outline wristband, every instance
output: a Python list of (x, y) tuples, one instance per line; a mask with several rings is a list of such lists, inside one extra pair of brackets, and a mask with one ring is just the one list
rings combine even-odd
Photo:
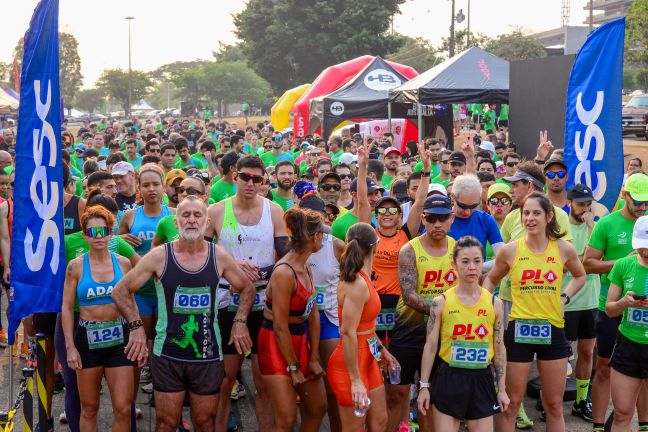
[(419, 384), (419, 389), (423, 389), (425, 388), (429, 389), (430, 387), (430, 383), (428, 382), (420, 381)]
[(299, 361), (296, 362), (296, 363), (292, 365), (288, 365), (285, 370), (289, 373), (296, 372), (300, 369), (301, 366)]
[(234, 318), (233, 321), (233, 323), (238, 323), (236, 322), (240, 323), (245, 324), (247, 323), (247, 320), (242, 318)]
[(566, 299), (565, 305), (568, 305), (570, 302), (571, 298), (566, 293), (562, 293), (561, 296), (562, 297)]
[(430, 171), (426, 172), (421, 172), (422, 177), (430, 177), (431, 173)]
[(128, 323), (128, 327), (130, 331), (135, 330), (142, 327), (143, 325), (141, 318), (140, 320), (136, 320)]
[(539, 159), (534, 159), (534, 162), (537, 164), (544, 164), (545, 162), (545, 160)]

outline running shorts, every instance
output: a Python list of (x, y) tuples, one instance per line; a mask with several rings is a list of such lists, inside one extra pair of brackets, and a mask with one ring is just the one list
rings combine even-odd
[(74, 332), (74, 342), (81, 359), (82, 369), (88, 369), (98, 367), (111, 368), (127, 366), (133, 366), (135, 363), (129, 360), (124, 352), (124, 348), (128, 342), (129, 330), (126, 324), (122, 324), (123, 339), (123, 343), (111, 347), (91, 349), (88, 340), (88, 335), (87, 326), (92, 323), (85, 320), (79, 320), (78, 324)]
[(593, 339), (596, 335), (595, 330), (597, 311), (596, 307), (594, 309), (575, 311), (567, 311), (564, 313), (565, 325), (565, 333), (568, 341), (575, 341), (581, 339)]
[(45, 334), (47, 336), (54, 336), (56, 327), (57, 316), (57, 312), (48, 312), (44, 313), (34, 313), (32, 316), (32, 323), (36, 334), (41, 333)]
[(528, 363), (533, 361), (535, 355), (540, 360), (555, 360), (565, 358), (572, 355), (572, 351), (571, 346), (567, 340), (564, 329), (551, 325), (551, 343), (546, 345), (515, 342), (515, 320), (512, 320), (505, 331), (504, 340), (507, 353), (507, 361)]
[(498, 127), (501, 128), (508, 128), (508, 125), (509, 121), (507, 120), (498, 120)]
[(158, 301), (156, 296), (140, 295), (136, 293), (134, 296), (136, 301), (140, 316), (149, 316), (158, 315)]
[(500, 412), (500, 407), (498, 403), (493, 375), (491, 367), (480, 369), (472, 369), (452, 368), (445, 361), (440, 361), (433, 376), (430, 392), (430, 400), (440, 412), (457, 419), (464, 420), (477, 420), (490, 417)]
[[(330, 387), (336, 398), (339, 405), (344, 406), (353, 406), (350, 376), (344, 358), (343, 350), (341, 341), (332, 354), (328, 362), (327, 377)], [(367, 340), (374, 334), (357, 336), (358, 354), (358, 365), (361, 378), (368, 392), (384, 385), (384, 381), (379, 364), (372, 354)]]
[(630, 340), (619, 332), (610, 362), (610, 367), (622, 374), (631, 377), (639, 379), (648, 379), (648, 345), (644, 344), (640, 344)]
[(320, 341), (323, 341), (333, 339), (340, 339), (340, 332), (339, 327), (330, 321), (326, 315), (325, 311), (319, 311), (320, 319)]
[[(236, 312), (227, 310), (227, 308), (220, 308), (218, 311), (218, 323), (221, 334), (222, 342), (222, 351), (224, 355), (239, 355), (234, 344), (229, 344), (234, 319), (236, 315)], [(256, 354), (259, 352), (257, 340), (261, 328), (261, 324), (263, 320), (263, 311), (254, 311), (249, 313), (247, 320), (248, 331), (252, 340), (252, 354)]]
[(423, 352), (423, 345), (419, 348), (397, 346), (392, 344), (389, 348), (389, 352), (394, 356), (401, 366), (401, 385), (418, 384), (415, 379), (416, 372), (420, 372), (420, 368)]
[[(280, 375), (289, 376), (290, 374), (286, 369), (288, 365), (281, 352), (274, 333), (272, 321), (264, 320), (258, 336), (258, 343), (259, 349), (258, 360), (260, 371), (262, 375)], [(291, 336), (293, 349), (297, 359), (300, 364), (300, 369), (304, 377), (308, 377), (308, 366), (310, 358), (310, 348), (306, 333), (306, 323), (288, 324)]]
[(603, 358), (610, 359), (613, 352), (618, 333), (618, 328), (621, 322), (622, 316), (611, 318), (607, 316), (605, 312), (598, 310), (595, 327), (596, 340), (598, 356)]
[(151, 355), (151, 363), (152, 381), (154, 390), (159, 392), (172, 393), (188, 391), (195, 394), (207, 396), (219, 393), (224, 376), (224, 366), (222, 360), (214, 361), (193, 363), (173, 360), (160, 357), (156, 355)]

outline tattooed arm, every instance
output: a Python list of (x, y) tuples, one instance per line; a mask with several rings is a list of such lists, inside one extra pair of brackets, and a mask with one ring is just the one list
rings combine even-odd
[(494, 353), (493, 362), (496, 378), (496, 385), (498, 389), (498, 395), (497, 397), (502, 411), (506, 411), (510, 401), (506, 392), (506, 349), (504, 343), (503, 303), (499, 298), (495, 298), (494, 305), (495, 313), (494, 336)]
[[(427, 325), (427, 331), (426, 342), (424, 347), (421, 365), (421, 374), (420, 379), (422, 383), (430, 383), (430, 376), (437, 351), (439, 340), (441, 320), (441, 315), (443, 311), (445, 300), (444, 296), (439, 296), (432, 299), (429, 314), (429, 319)], [(429, 409), (430, 403), (430, 394), (429, 389), (421, 387), (417, 401), (419, 410), (424, 416)]]
[(418, 282), (418, 273), (416, 267), (416, 258), (414, 250), (410, 244), (405, 244), (400, 251), (398, 261), (398, 274), (401, 291), (401, 295), (404, 303), (408, 306), (426, 315), (429, 314), (432, 302), (425, 299), (416, 293)]

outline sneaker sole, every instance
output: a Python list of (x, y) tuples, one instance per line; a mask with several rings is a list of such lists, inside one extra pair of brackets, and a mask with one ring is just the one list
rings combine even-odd
[(572, 416), (580, 418), (590, 423), (594, 422), (592, 418), (587, 418), (587, 416), (582, 415), (580, 411), (576, 411), (573, 409), (572, 408), (571, 414)]

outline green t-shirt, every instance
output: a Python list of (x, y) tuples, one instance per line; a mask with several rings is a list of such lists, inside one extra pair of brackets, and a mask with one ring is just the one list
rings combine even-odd
[(444, 180), (436, 176), (429, 181), (432, 183), (440, 184), (442, 185), (447, 189), (450, 182), (450, 179)]
[(174, 169), (183, 169), (189, 167), (193, 167), (199, 169), (205, 169), (206, 167), (203, 162), (204, 159), (201, 154), (199, 157), (193, 156), (186, 163), (182, 161), (179, 157), (176, 162), (173, 166)]
[(273, 201), (280, 205), (285, 213), (289, 208), (291, 208), (295, 205), (295, 201), (293, 199), (281, 197), (276, 191), (275, 189), (272, 189), (271, 192), (273, 199)]
[(141, 166), (142, 157), (140, 156), (138, 156), (133, 160), (128, 159), (128, 155), (126, 154), (125, 154), (127, 161), (128, 162), (132, 165), (135, 170), (138, 170)]
[[(440, 167), (439, 163), (432, 163), (430, 169), (431, 174), (431, 178), (433, 178), (439, 175), (440, 171)], [(422, 172), (423, 168), (423, 162), (419, 160), (415, 166), (414, 167), (413, 172)]]
[(390, 175), (385, 173), (382, 178), (381, 181), (382, 186), (387, 190), (390, 190), (390, 187), (394, 177)]
[(507, 104), (502, 104), (500, 110), (499, 120), (508, 120), (509, 114), (509, 105)]
[[(569, 303), (564, 307), (565, 311), (580, 311), (593, 309), (597, 307), (601, 283), (600, 278), (598, 274), (587, 274), (584, 286), (571, 299)], [(583, 255), (589, 239), (589, 232), (587, 224), (583, 223), (579, 225), (570, 224), (572, 232), (573, 238), (572, 242), (579, 256)], [(563, 276), (563, 289), (567, 287), (572, 280), (571, 273), (567, 272)]]
[[(648, 268), (641, 264), (637, 255), (622, 258), (616, 261), (609, 275), (609, 281), (620, 287), (622, 291), (620, 298), (626, 295), (628, 291), (632, 291), (636, 294), (640, 295), (644, 295), (648, 294)], [(619, 332), (632, 341), (641, 344), (648, 344), (648, 308), (638, 307), (624, 310), (621, 323), (619, 327)]]
[(292, 160), (292, 153), (281, 153), (277, 156), (272, 150), (267, 152), (263, 153), (260, 157), (266, 167), (271, 166), (275, 166), (279, 161), (286, 160)]
[(495, 126), (496, 114), (494, 110), (490, 110), (485, 113), (483, 117), (484, 121), (484, 129), (486, 132), (490, 132), (495, 130)]
[(347, 232), (352, 225), (358, 223), (358, 217), (354, 215), (351, 210), (343, 215), (338, 216), (338, 217), (333, 223), (331, 227), (331, 231), (333, 236), (345, 242)]
[(473, 115), (482, 115), (483, 113), (483, 105), (481, 104), (471, 104), (470, 106), (470, 110)]
[(218, 202), (230, 197), (234, 196), (236, 192), (236, 185), (233, 183), (224, 182), (222, 179), (216, 182), (210, 189), (210, 197), (214, 202)]
[[(589, 241), (589, 246), (599, 251), (603, 252), (603, 260), (608, 261), (623, 258), (633, 252), (632, 243), (632, 235), (635, 221), (627, 220), (620, 211), (616, 211), (600, 219), (595, 226)], [(599, 310), (604, 312), (609, 284), (608, 274), (601, 274), (601, 286), (599, 300)]]
[(179, 232), (175, 223), (175, 215), (171, 214), (162, 218), (158, 223), (156, 229), (156, 233), (157, 237), (165, 243), (170, 242), (176, 240), (179, 236)]

